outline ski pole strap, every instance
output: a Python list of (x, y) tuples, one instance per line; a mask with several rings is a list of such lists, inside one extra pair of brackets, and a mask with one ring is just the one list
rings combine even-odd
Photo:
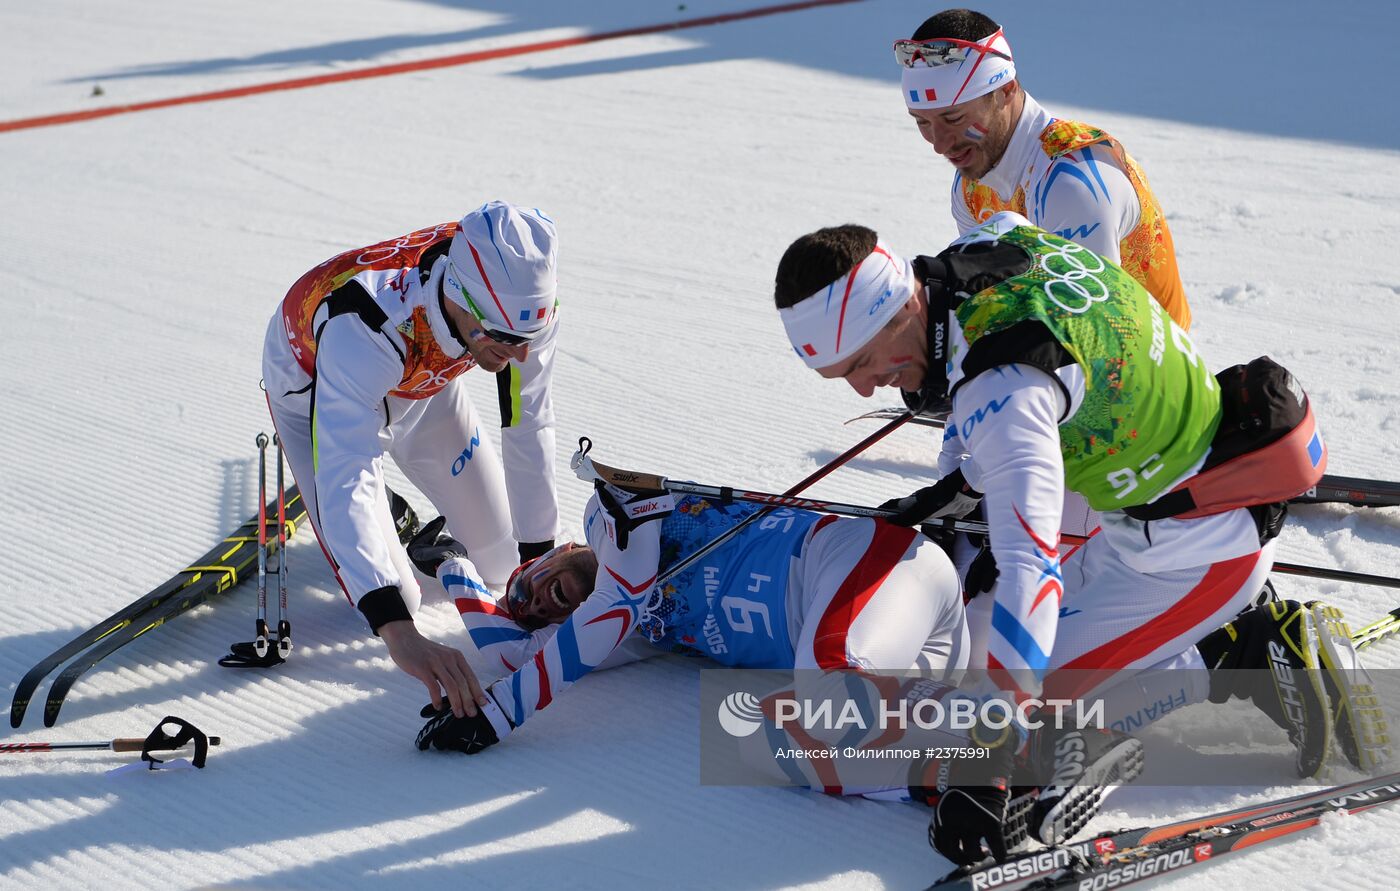
[[(155, 765), (163, 763), (162, 759), (156, 758), (152, 753), (156, 751), (168, 751), (180, 749), (192, 741), (195, 746), (195, 753), (191, 762), (195, 768), (204, 768), (211, 739), (187, 720), (167, 715), (145, 739), (141, 752), (141, 760), (149, 762), (150, 769), (156, 769)], [(177, 731), (173, 736), (165, 730), (167, 725), (173, 725)], [(216, 745), (219, 738), (213, 737), (213, 741)]]

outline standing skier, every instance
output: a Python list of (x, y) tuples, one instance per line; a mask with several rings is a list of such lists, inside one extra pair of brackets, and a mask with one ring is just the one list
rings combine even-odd
[[(1291, 601), (1249, 611), (1222, 629), (1251, 600), (1269, 569), (1286, 499), (1321, 477), (1326, 457), (1304, 394), (1278, 366), (1273, 408), (1296, 423), (1274, 443), (1238, 434), (1252, 406), (1231, 387), (1229, 403), (1186, 334), (1130, 275), (1079, 245), (1033, 226), (1017, 213), (999, 213), (938, 255), (906, 263), (864, 226), (844, 226), (811, 233), (790, 246), (778, 266), (775, 301), (793, 347), (806, 364), (828, 379), (844, 379), (864, 397), (887, 385), (922, 392), (926, 403), (950, 408), (939, 466), (946, 478), (904, 499), (902, 521), (915, 523), (985, 494), (992, 563), (968, 575), (972, 667), (986, 670), (993, 686), (1017, 698), (1044, 691), (1061, 697), (1119, 693), (1187, 703), (1247, 697), (1290, 734), (1301, 775), (1315, 775), (1328, 751), (1331, 726), (1317, 669), (1308, 609)], [(960, 792), (953, 809), (938, 809), (933, 836), (948, 856), (966, 856), (978, 838), (999, 832), (1008, 790), (961, 781), (954, 762), (949, 788)], [(1103, 516), (1103, 531), (1071, 554), (1062, 553), (1059, 536), (1064, 488), (1080, 491)], [(1244, 679), (1261, 675), (1276, 682), (1257, 686)], [(1257, 383), (1257, 359), (1245, 383)]]
[[(959, 233), (966, 234), (998, 211), (1010, 210), (1025, 216), (1035, 225), (1078, 243), (1122, 267), (1150, 292), (1183, 330), (1190, 330), (1191, 314), (1178, 270), (1172, 237), (1163, 212), (1140, 167), (1115, 138), (1090, 124), (1054, 117), (1020, 86), (1010, 45), (1000, 25), (984, 14), (968, 9), (949, 9), (928, 18), (909, 39), (894, 42), (906, 106), (922, 137), (955, 167), (950, 206)], [(1062, 531), (1086, 535), (1099, 525), (1099, 518), (1080, 494), (1068, 490), (1062, 512)], [(959, 565), (964, 567), (971, 555), (965, 545), (959, 548)]]
[(1076, 242), (1120, 266), (1149, 291), (1183, 330), (1189, 329), (1191, 317), (1165, 216), (1140, 167), (1115, 138), (1090, 124), (1054, 117), (1021, 87), (1009, 44), (1000, 26), (989, 17), (969, 9), (951, 9), (928, 18), (909, 39), (894, 42), (906, 105), (923, 138), (957, 169), (952, 186), (952, 213), (960, 233), (967, 234), (998, 211), (1014, 210), (1039, 227)]
[[(381, 466), (386, 452), (449, 521), (454, 534), (468, 545), (486, 581), (501, 585), (517, 561), (551, 549), (559, 521), (553, 468), (555, 440), (551, 385), (557, 327), (555, 224), (541, 212), (493, 200), (460, 219), (338, 255), (307, 272), (293, 285), (269, 324), (264, 346), (263, 379), (272, 416), (320, 543), (341, 585), (402, 670), (424, 682), (436, 704), (442, 692), (459, 715), (484, 694), (459, 651), (425, 639), (413, 623), (422, 596), (392, 519)], [(461, 373), (477, 367), (496, 374), (501, 401), (503, 463), (484, 434)]]

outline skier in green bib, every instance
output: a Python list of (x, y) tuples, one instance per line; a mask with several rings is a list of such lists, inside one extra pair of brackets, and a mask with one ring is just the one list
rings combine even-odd
[[(1159, 704), (1249, 698), (1290, 735), (1300, 775), (1315, 775), (1327, 754), (1332, 726), (1324, 690), (1336, 682), (1319, 665), (1310, 606), (1288, 600), (1249, 608), (1269, 571), (1291, 481), (1325, 467), (1325, 451), (1301, 388), (1296, 395), (1305, 418), (1283, 443), (1293, 451), (1254, 450), (1222, 466), (1222, 388), (1186, 333), (1131, 275), (1088, 249), (1003, 211), (935, 256), (905, 261), (866, 227), (851, 225), (819, 230), (793, 242), (778, 265), (775, 299), (792, 347), (804, 362), (828, 379), (844, 379), (865, 398), (881, 387), (897, 387), (924, 410), (948, 410), (937, 483), (893, 502), (904, 525), (967, 514), (981, 499), (990, 527), (989, 544), (966, 575), (972, 667), (985, 670), (981, 686), (1011, 700), (1044, 695), (1103, 699), (1113, 727), (1134, 729), (1162, 714)], [(1003, 734), (996, 752), (1004, 782), (960, 782), (965, 765), (944, 765), (930, 839), (941, 852), (962, 863), (981, 856), (981, 840), (1000, 839), (1018, 738)], [(1102, 515), (1102, 529), (1081, 545), (1061, 545), (1061, 509), (1066, 488), (1079, 493)], [(1359, 758), (1353, 727), (1337, 722), (1347, 756)], [(1300, 456), (1305, 467), (1284, 472), (1284, 461)]]

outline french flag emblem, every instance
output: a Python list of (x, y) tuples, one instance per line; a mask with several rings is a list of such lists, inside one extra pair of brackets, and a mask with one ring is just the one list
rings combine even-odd
[[(921, 91), (919, 90), (910, 90), (909, 94), (912, 101), (917, 102), (923, 101), (928, 102), (932, 102), (937, 101), (936, 91), (932, 88), (927, 88)], [(921, 99), (920, 93), (924, 94)]]
[[(520, 312), (519, 320), (523, 322), (530, 321), (532, 316), (532, 310), (525, 309)], [(548, 308), (541, 308), (534, 312), (533, 316), (536, 320), (545, 318)]]

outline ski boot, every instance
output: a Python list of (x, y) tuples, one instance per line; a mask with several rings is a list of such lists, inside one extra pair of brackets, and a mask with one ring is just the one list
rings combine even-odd
[(1114, 787), (1130, 782), (1140, 775), (1145, 760), (1142, 743), (1133, 736), (1109, 729), (1054, 728), (1048, 725), (1033, 733), (1028, 742), (1027, 762), (1035, 768), (1031, 777), (1041, 783), (1027, 817), (1027, 832), (1030, 838), (1047, 845), (1057, 845), (1071, 838), (1096, 814), (1104, 796)]
[(1317, 630), (1323, 682), (1330, 704), (1335, 738), (1343, 754), (1352, 766), (1371, 774), (1390, 759), (1388, 724), (1371, 676), (1361, 664), (1353, 644), (1351, 631), (1340, 609), (1319, 601), (1308, 602)]
[[(1116, 786), (1130, 782), (1142, 773), (1144, 749), (1135, 737), (1112, 730), (1059, 728), (1048, 723), (1032, 732), (1024, 748), (1014, 759), (1014, 776), (1021, 781), (1004, 794), (1005, 807), (1000, 813), (1002, 833), (1008, 853), (1026, 849), (1030, 840), (1046, 845), (1057, 845), (1071, 838), (1096, 814), (1104, 796)], [(936, 808), (941, 794), (949, 790), (946, 765), (936, 780), (924, 772), (924, 782), (937, 782), (936, 786), (910, 787), (910, 798)], [(930, 841), (936, 849), (936, 823), (930, 823)]]
[(1296, 749), (1295, 767), (1300, 777), (1316, 777), (1320, 773), (1330, 748), (1332, 723), (1319, 666), (1318, 647), (1312, 611), (1301, 602), (1288, 600), (1268, 603), (1243, 613), (1196, 644), (1210, 671), (1210, 702), (1223, 703), (1233, 697), (1249, 700), (1284, 731)]

